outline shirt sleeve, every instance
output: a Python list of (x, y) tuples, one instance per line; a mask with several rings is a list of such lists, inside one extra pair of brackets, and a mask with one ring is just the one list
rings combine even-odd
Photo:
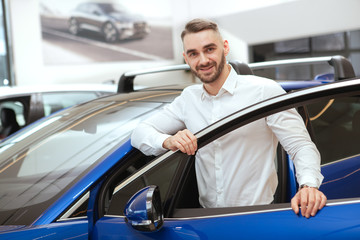
[[(266, 118), (267, 124), (270, 127), (285, 150), (290, 156), (294, 163), (296, 171), (296, 175), (299, 185), (305, 184), (319, 188), (323, 179), (320, 166), (321, 162), (320, 154), (316, 146), (312, 141), (304, 123), (299, 113), (294, 108), (271, 115)], [(278, 95), (285, 92), (282, 89), (280, 90), (275, 86), (267, 90), (264, 95), (273, 93), (273, 95)], [(271, 96), (265, 96), (266, 98)]]
[(158, 155), (168, 150), (163, 147), (163, 143), (165, 139), (179, 131), (185, 129), (185, 125), (182, 118), (185, 101), (184, 103), (183, 99), (181, 95), (170, 104), (166, 106), (159, 112), (153, 115), (149, 118), (145, 120), (138, 125), (133, 132), (131, 136), (131, 142), (132, 146), (138, 149), (146, 155)]
[(319, 187), (323, 179), (320, 168), (320, 154), (311, 139), (303, 122), (301, 117), (294, 108), (267, 117), (267, 123), (270, 127), (285, 150), (290, 156), (294, 163), (296, 171), (296, 175), (299, 185), (306, 184), (310, 186)]

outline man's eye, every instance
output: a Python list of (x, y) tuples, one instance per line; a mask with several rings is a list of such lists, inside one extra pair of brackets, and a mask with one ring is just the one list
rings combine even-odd
[(191, 52), (189, 56), (191, 57), (193, 57), (197, 56), (197, 54), (193, 52), (192, 53)]
[(208, 47), (207, 52), (212, 52), (216, 49), (212, 48), (209, 48)]

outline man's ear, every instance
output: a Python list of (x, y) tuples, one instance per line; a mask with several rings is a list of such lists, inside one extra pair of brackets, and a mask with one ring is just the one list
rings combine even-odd
[(227, 56), (230, 50), (229, 44), (227, 40), (224, 40), (224, 52), (225, 56)]
[(188, 64), (186, 56), (184, 51), (183, 53), (183, 56), (186, 64)]

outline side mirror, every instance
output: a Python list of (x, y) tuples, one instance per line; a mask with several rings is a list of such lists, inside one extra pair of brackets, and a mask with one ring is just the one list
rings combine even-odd
[(139, 191), (132, 196), (126, 205), (124, 212), (126, 222), (130, 224), (135, 230), (150, 232), (159, 230), (163, 224), (163, 213), (162, 209), (161, 204), (160, 192), (158, 187), (153, 185), (144, 188)]

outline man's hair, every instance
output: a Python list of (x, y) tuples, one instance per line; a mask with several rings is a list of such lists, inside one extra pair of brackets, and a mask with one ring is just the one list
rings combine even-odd
[(185, 29), (183, 30), (181, 35), (181, 39), (184, 40), (185, 35), (189, 34), (190, 33), (197, 33), (201, 31), (208, 30), (212, 30), (219, 34), (220, 35), (217, 24), (216, 23), (206, 19), (201, 19), (197, 18), (190, 21), (185, 25)]

